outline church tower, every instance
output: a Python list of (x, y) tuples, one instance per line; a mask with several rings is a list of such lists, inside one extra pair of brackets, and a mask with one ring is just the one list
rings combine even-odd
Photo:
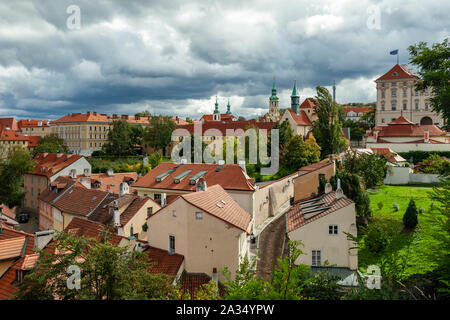
[(279, 110), (279, 99), (277, 96), (277, 91), (275, 82), (275, 78), (274, 80), (272, 90), (272, 94), (269, 99), (269, 116), (271, 121), (278, 121), (280, 117)]
[(295, 111), (296, 114), (299, 114), (299, 110), (300, 102), (299, 104), (300, 97), (296, 84), (296, 80), (294, 80), (294, 85), (291, 97), (291, 109)]
[(216, 95), (215, 109), (213, 115), (213, 119), (217, 121), (220, 121), (220, 113), (218, 107), (218, 102), (217, 97)]
[(231, 108), (229, 100), (229, 97), (228, 99), (227, 110), (226, 114), (231, 115)]

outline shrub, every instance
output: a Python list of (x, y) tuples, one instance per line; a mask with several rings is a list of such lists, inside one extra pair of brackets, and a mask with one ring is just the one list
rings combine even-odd
[(383, 202), (379, 201), (381, 202), (378, 202), (377, 206), (378, 204), (378, 209), (381, 210), (382, 210), (383, 206)]
[(403, 217), (403, 223), (405, 227), (406, 228), (411, 229), (415, 228), (418, 223), (418, 219), (417, 215), (418, 215), (417, 209), (415, 203), (413, 199), (410, 200), (410, 201)]
[(148, 157), (149, 164), (150, 164), (152, 168), (154, 168), (159, 165), (162, 160), (162, 155), (159, 153), (154, 153), (149, 156)]
[(385, 249), (388, 244), (389, 240), (387, 235), (382, 228), (376, 225), (371, 225), (373, 226), (370, 226), (366, 237), (364, 240), (364, 242), (366, 246), (371, 252), (375, 253), (379, 253), (383, 250)]
[(147, 222), (143, 224), (142, 229), (145, 233), (148, 229), (148, 228)]

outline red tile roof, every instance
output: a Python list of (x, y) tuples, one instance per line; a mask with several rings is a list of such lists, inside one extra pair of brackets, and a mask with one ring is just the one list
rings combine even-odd
[(407, 70), (398, 64), (397, 64), (386, 73), (374, 81), (385, 80), (402, 79), (406, 79), (417, 78), (417, 76), (413, 74), (408, 70)]
[(300, 109), (309, 108), (313, 109), (314, 107), (314, 103), (313, 99), (311, 99), (307, 98), (307, 100), (306, 98), (300, 106)]
[[(168, 162), (163, 162), (153, 169), (146, 175), (138, 180), (133, 186), (135, 188), (143, 188), (162, 189), (176, 191), (195, 191), (196, 187), (195, 185), (191, 185), (189, 179), (201, 171), (207, 171), (203, 177), (208, 185), (220, 184), (225, 190), (237, 190), (252, 191), (256, 189), (252, 181), (240, 167), (236, 164), (225, 164), (221, 166), (217, 164), (191, 163), (180, 165)], [(178, 183), (174, 183), (174, 178), (189, 170), (193, 170)], [(175, 170), (167, 176), (160, 182), (156, 182), (156, 177), (172, 169)]]
[(389, 162), (394, 162), (407, 161), (389, 148), (371, 148), (372, 151), (380, 155), (382, 155), (386, 157)]
[(148, 257), (150, 262), (153, 263), (150, 272), (155, 274), (159, 273), (163, 273), (172, 276), (176, 276), (179, 271), (184, 259), (184, 256), (179, 254), (169, 254), (167, 250), (163, 250), (158, 248), (155, 248), (150, 246), (144, 250)]
[(39, 136), (27, 136), (28, 140), (28, 148), (33, 148), (38, 146), (38, 141), (42, 138)]
[(72, 164), (83, 157), (79, 155), (65, 154), (49, 154), (39, 153), (35, 155), (34, 160), (37, 164), (34, 169), (29, 174), (43, 175), (49, 177), (54, 175), (63, 169)]
[(219, 185), (214, 185), (209, 187), (208, 187), (206, 191), (202, 191), (181, 195), (184, 200), (203, 211), (232, 225), (250, 234), (251, 222), (251, 215), (239, 206), (227, 192)]
[(445, 132), (440, 129), (435, 125), (423, 125), (415, 124), (411, 122), (407, 119), (401, 116), (390, 123), (386, 126), (382, 126), (376, 127), (369, 132), (366, 136), (373, 136), (375, 131), (379, 131), (378, 137), (424, 137), (425, 131), (428, 130), (430, 137), (437, 137), (446, 136), (446, 132)]
[[(190, 295), (191, 299), (195, 299), (196, 294), (201, 287), (205, 285), (211, 281), (211, 277), (203, 273), (189, 273), (184, 271), (180, 281), (182, 291), (186, 293), (187, 291)], [(224, 286), (219, 283), (219, 294), (222, 298), (225, 294), (225, 290)]]
[(108, 195), (109, 193), (101, 190), (89, 189), (75, 185), (68, 190), (64, 193), (51, 204), (62, 212), (76, 215), (87, 216), (93, 212), (102, 202)]
[(5, 215), (13, 219), (15, 219), (15, 214), (7, 205), (3, 204), (0, 203), (0, 212)]
[(52, 121), (52, 123), (62, 123), (83, 122), (98, 122), (109, 123), (113, 121), (114, 120), (110, 118), (109, 119), (107, 115), (99, 114), (95, 112), (93, 113), (73, 113), (62, 117), (56, 120)]
[(8, 130), (4, 129), (0, 132), (0, 141), (27, 141), (29, 140), (28, 137), (24, 136), (21, 134), (12, 130)]
[(50, 122), (46, 120), (20, 120), (18, 123), (18, 127), (20, 128), (25, 127), (49, 127)]
[[(112, 177), (108, 176), (106, 173), (92, 174), (88, 177), (84, 175), (77, 175), (76, 179), (79, 183), (83, 179), (90, 179), (92, 188), (105, 191), (111, 191), (112, 193), (119, 194), (119, 187), (122, 182), (127, 182), (132, 180), (137, 181), (139, 176), (137, 172), (125, 172), (123, 173), (114, 173)], [(131, 185), (130, 187), (130, 193), (134, 193)], [(94, 188), (94, 184), (99, 186), (98, 188)]]
[(315, 171), (328, 166), (333, 165), (333, 162), (329, 161), (322, 161), (324, 162), (319, 162), (300, 168), (299, 171), (304, 172), (310, 172)]
[(343, 107), (344, 112), (345, 112), (347, 116), (347, 114), (352, 111), (356, 113), (358, 115), (361, 111), (363, 114), (371, 110), (373, 110), (376, 108), (374, 107)]
[[(324, 208), (322, 212), (319, 211), (314, 213), (304, 213), (311, 208), (303, 208), (301, 203), (294, 205), (290, 210), (287, 215), (287, 232), (290, 232), (329, 214), (337, 211), (354, 203), (353, 201), (344, 196), (336, 200), (336, 192), (331, 192), (315, 199), (325, 202), (325, 203), (317, 206), (317, 209)], [(332, 208), (325, 208), (330, 206)]]
[[(235, 117), (234, 115), (224, 114), (220, 114), (220, 121), (234, 121), (232, 120), (236, 118)], [(217, 121), (219, 120), (214, 120), (214, 114), (206, 114), (208, 115), (203, 115), (201, 118), (201, 120), (204, 120), (205, 122), (210, 121)]]
[(0, 278), (0, 300), (10, 299), (13, 295), (18, 289), (13, 283), (15, 282), (16, 278), (16, 270), (24, 265), (25, 256), (34, 254), (34, 235), (29, 234), (19, 231), (3, 226), (0, 235), (0, 241), (7, 240), (13, 240), (23, 239), (19, 241), (24, 241), (25, 246), (24, 246), (20, 256), (14, 263)]
[(288, 110), (290, 113), (292, 117), (297, 124), (298, 125), (308, 126), (312, 126), (312, 124), (305, 111), (304, 110), (300, 110), (299, 114), (298, 114), (293, 110), (289, 108)]
[[(104, 231), (108, 230), (108, 227), (98, 222), (93, 221), (78, 217), (74, 217), (64, 230), (65, 232), (73, 234), (77, 236), (80, 236), (99, 239)], [(114, 229), (109, 229), (112, 235), (109, 242), (113, 244), (119, 244), (123, 237), (116, 234)]]
[(17, 120), (13, 117), (8, 117), (10, 118), (0, 118), (0, 130), (8, 128), (13, 131), (18, 131), (19, 129)]
[[(254, 119), (250, 120), (240, 121), (208, 121), (203, 124), (199, 123), (199, 127), (201, 126), (202, 131), (202, 135), (205, 135), (205, 132), (210, 129), (218, 129), (224, 137), (227, 133), (227, 129), (231, 130), (235, 130), (240, 129), (245, 130), (250, 127), (255, 126), (259, 129), (271, 130), (275, 126), (275, 122), (259, 122)], [(186, 129), (190, 134), (194, 134), (194, 124), (189, 124), (185, 125), (181, 125), (177, 126), (177, 129)], [(215, 135), (210, 133), (206, 135)]]

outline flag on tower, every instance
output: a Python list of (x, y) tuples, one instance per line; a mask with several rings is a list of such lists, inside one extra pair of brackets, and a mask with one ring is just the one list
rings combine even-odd
[(390, 55), (398, 55), (398, 49), (395, 50), (391, 51), (390, 50)]

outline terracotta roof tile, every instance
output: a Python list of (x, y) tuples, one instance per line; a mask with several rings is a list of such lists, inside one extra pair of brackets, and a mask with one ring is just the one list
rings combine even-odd
[(29, 172), (30, 174), (43, 175), (49, 177), (54, 175), (63, 169), (72, 164), (83, 157), (79, 155), (65, 154), (51, 154), (37, 153), (33, 159), (37, 164), (33, 170)]
[(336, 199), (336, 192), (331, 192), (320, 197), (315, 198), (318, 202), (323, 201), (324, 203), (317, 206), (316, 209), (324, 208), (323, 211), (317, 211), (313, 213), (304, 213), (312, 208), (302, 208), (302, 204), (297, 204), (291, 207), (291, 208), (287, 215), (287, 232), (290, 232), (299, 228), (320, 218), (336, 211), (347, 206), (352, 204), (354, 202), (344, 196), (339, 199)]
[(5, 215), (13, 219), (15, 219), (15, 214), (9, 207), (4, 204), (1, 204), (0, 202), (0, 212)]
[[(51, 123), (47, 120), (21, 120), (19, 121), (18, 122), (18, 126), (19, 128), (26, 127), (49, 127), (49, 123)], [(40, 124), (42, 125), (39, 125)]]
[[(213, 135), (209, 133), (205, 135), (205, 132), (208, 130), (215, 129), (220, 131), (223, 136), (227, 136), (227, 130), (236, 130), (241, 129), (245, 131), (248, 127), (255, 126), (260, 129), (271, 130), (275, 126), (275, 122), (260, 122), (253, 119), (252, 120), (238, 121), (208, 121), (204, 123), (198, 123), (201, 124), (202, 135), (209, 136), (207, 135)], [(194, 134), (195, 123), (190, 124), (182, 125), (177, 126), (177, 129), (183, 129), (187, 130), (190, 134)]]
[(28, 137), (24, 136), (21, 134), (12, 130), (8, 130), (4, 129), (0, 131), (0, 141), (27, 141), (29, 140)]
[(19, 129), (17, 120), (13, 117), (9, 117), (5, 118), (0, 118), (0, 130), (3, 129), (8, 128), (13, 131), (18, 131)]
[(207, 188), (207, 191), (202, 191), (181, 195), (183, 199), (192, 205), (246, 232), (250, 233), (251, 222), (251, 218), (250, 214), (240, 207), (226, 191), (219, 185), (215, 185)]
[(169, 254), (167, 250), (163, 250), (158, 248), (151, 247), (149, 246), (144, 252), (148, 255), (149, 261), (153, 264), (150, 271), (152, 273), (163, 273), (172, 276), (176, 276), (181, 266), (185, 256), (178, 254)]
[(306, 98), (300, 106), (300, 109), (308, 108), (313, 109), (314, 107), (314, 100), (312, 99), (307, 98), (307, 100)]
[[(74, 217), (70, 223), (67, 226), (64, 231), (71, 233), (77, 236), (81, 236), (90, 238), (94, 238), (98, 239), (101, 235), (101, 233), (108, 229), (108, 227), (98, 222), (93, 221), (78, 217)], [(109, 241), (113, 244), (119, 244), (123, 237), (114, 233), (115, 231), (112, 229), (110, 229), (111, 233), (113, 234)]]
[(386, 73), (374, 81), (384, 80), (401, 79), (406, 79), (417, 78), (417, 76), (407, 71), (398, 64), (397, 64), (393, 67)]
[(18, 237), (16, 238), (12, 238), (8, 239), (0, 240), (0, 261), (4, 260), (8, 260), (16, 258), (21, 257), (24, 249), (24, 245), (26, 245), (26, 237)]
[[(176, 191), (195, 191), (196, 186), (191, 184), (189, 179), (202, 171), (207, 171), (203, 177), (208, 185), (220, 184), (226, 190), (236, 190), (253, 191), (255, 187), (251, 180), (241, 168), (236, 164), (226, 164), (222, 166), (215, 164), (207, 164), (191, 163), (180, 165), (168, 162), (163, 162), (153, 169), (146, 175), (138, 180), (133, 186), (135, 188), (143, 188), (162, 189)], [(174, 171), (167, 176), (160, 182), (156, 182), (156, 177), (174, 168)], [(174, 178), (189, 170), (193, 170), (178, 183), (174, 183)]]
[(108, 195), (109, 193), (104, 191), (98, 190), (87, 189), (83, 187), (76, 186), (72, 186), (72, 187), (53, 202), (52, 205), (60, 210), (61, 212), (87, 216), (93, 212)]
[(312, 124), (305, 111), (301, 109), (298, 115), (294, 110), (290, 109), (288, 109), (292, 117), (297, 124), (298, 125), (309, 126), (313, 125)]

